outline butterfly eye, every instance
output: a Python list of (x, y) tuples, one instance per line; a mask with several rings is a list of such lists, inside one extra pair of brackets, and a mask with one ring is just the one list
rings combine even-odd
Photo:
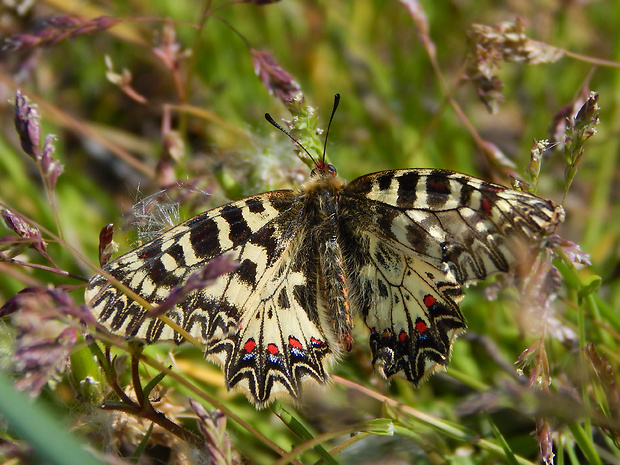
[(337, 176), (337, 171), (334, 165), (321, 163), (316, 166), (311, 172), (311, 177), (313, 178), (328, 175), (330, 175), (334, 177)]

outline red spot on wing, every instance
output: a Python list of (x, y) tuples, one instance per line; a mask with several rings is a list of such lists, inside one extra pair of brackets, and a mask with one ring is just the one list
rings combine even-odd
[(303, 349), (303, 347), (299, 340), (291, 336), (289, 338), (289, 345), (294, 348), (299, 349)]
[(399, 334), (399, 338), (400, 342), (405, 342), (407, 338), (407, 333), (404, 331), (403, 331)]
[(322, 348), (326, 347), (328, 345), (323, 341), (312, 337), (311, 340), (311, 344), (314, 346)]
[(279, 351), (279, 350), (276, 344), (271, 343), (267, 345), (267, 350), (270, 354), (274, 355), (278, 353)]
[(446, 183), (445, 179), (437, 179), (429, 178), (426, 183), (427, 187), (430, 191), (435, 192), (441, 194), (450, 194), (450, 190), (448, 185)]
[(481, 206), (485, 213), (490, 214), (492, 209), (493, 205), (492, 201), (485, 197), (483, 197), (481, 201)]
[(436, 299), (431, 295), (426, 295), (423, 300), (424, 305), (427, 307), (429, 307), (436, 303)]
[(505, 191), (505, 189), (499, 186), (487, 185), (486, 188), (486, 190), (494, 193), (500, 193)]
[(255, 341), (253, 339), (249, 339), (244, 345), (244, 349), (248, 354), (252, 352), (255, 349), (256, 345)]
[(421, 333), (425, 332), (428, 328), (428, 327), (425, 322), (420, 319), (419, 319), (416, 321), (415, 328), (417, 332)]

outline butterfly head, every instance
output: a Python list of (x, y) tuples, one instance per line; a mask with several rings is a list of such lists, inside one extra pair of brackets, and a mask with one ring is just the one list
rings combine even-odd
[(337, 177), (337, 171), (335, 167), (331, 164), (326, 163), (323, 161), (316, 163), (316, 167), (311, 171), (311, 178), (324, 177), (322, 178), (329, 177)]

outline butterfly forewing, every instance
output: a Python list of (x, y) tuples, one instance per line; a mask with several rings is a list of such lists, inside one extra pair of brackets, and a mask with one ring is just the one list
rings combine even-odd
[(423, 255), (432, 261), (449, 265), (460, 283), (482, 279), (498, 271), (507, 271), (526, 250), (536, 251), (543, 236), (551, 233), (564, 217), (563, 208), (550, 202), (526, 193), (517, 191), (461, 174), (443, 170), (419, 169), (388, 171), (363, 176), (350, 183), (345, 191), (345, 199), (366, 217), (365, 221), (376, 233), (387, 237), (404, 248)]

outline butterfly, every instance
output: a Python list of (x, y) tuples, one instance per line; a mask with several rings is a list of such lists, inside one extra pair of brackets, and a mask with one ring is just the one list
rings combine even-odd
[[(328, 366), (352, 347), (354, 318), (360, 318), (370, 331), (369, 343), (375, 370), (384, 378), (400, 375), (417, 385), (435, 370), (446, 366), (454, 340), (466, 327), (460, 308), (464, 286), (498, 272), (508, 272), (530, 260), (542, 246), (544, 240), (564, 219), (564, 208), (539, 197), (451, 171), (436, 169), (402, 169), (368, 174), (347, 183), (338, 177), (334, 166), (327, 164), (317, 161), (308, 181), (296, 190), (276, 190), (241, 199), (197, 215), (102, 267), (105, 272), (153, 305), (161, 303), (195, 273), (225, 254), (231, 255), (239, 266), (213, 280), (212, 284), (189, 293), (165, 314), (205, 346), (206, 357), (222, 367), (227, 388), (240, 388), (259, 409), (280, 395), (299, 397), (305, 382), (328, 383)], [(84, 299), (100, 323), (114, 333), (151, 342), (170, 339), (180, 343), (183, 338), (101, 274), (91, 278)]]

